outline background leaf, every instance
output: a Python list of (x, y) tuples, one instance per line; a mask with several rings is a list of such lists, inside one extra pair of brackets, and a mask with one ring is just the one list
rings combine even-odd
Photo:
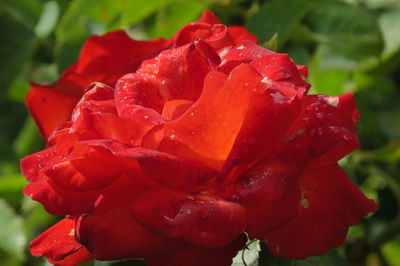
[(306, 0), (272, 0), (264, 3), (260, 8), (260, 10), (249, 18), (246, 25), (249, 31), (257, 35), (261, 43), (262, 43), (268, 40), (276, 33), (278, 34), (281, 45), (284, 43), (288, 36), (287, 35), (290, 30), (305, 14), (308, 8), (309, 4)]
[(6, 201), (0, 199), (0, 211), (1, 215), (0, 224), (0, 248), (6, 252), (12, 254), (16, 258), (23, 261), (24, 255), (23, 251), (26, 243), (22, 223), (22, 218), (16, 215), (12, 208), (8, 205)]

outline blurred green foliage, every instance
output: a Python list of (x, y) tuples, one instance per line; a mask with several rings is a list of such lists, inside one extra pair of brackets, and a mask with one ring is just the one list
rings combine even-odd
[[(10, 266), (29, 265), (50, 265), (42, 258), (33, 258), (27, 249), (29, 241), (58, 219), (47, 214), (40, 205), (23, 196), (22, 191), (26, 183), (19, 171), (19, 159), (43, 147), (44, 143), (24, 105), (24, 98), (29, 88), (28, 81), (43, 82), (54, 82), (66, 67), (74, 62), (85, 39), (92, 34), (100, 34), (122, 27), (137, 39), (162, 37), (169, 38), (183, 25), (195, 20), (204, 9), (211, 9), (227, 25), (244, 25), (267, 46), (289, 54), (297, 63), (309, 65), (312, 93), (335, 95), (351, 92), (356, 93), (357, 103), (362, 115), (358, 126), (362, 147), (340, 162), (354, 181), (368, 196), (377, 200), (381, 208), (361, 224), (351, 228), (345, 245), (322, 256), (300, 261), (275, 258), (268, 254), (264, 245), (260, 254), (260, 265), (383, 265), (400, 265), (400, 82), (400, 1), (396, 0), (229, 0), (156, 0), (152, 1), (132, 0), (51, 0), (1, 0), (0, 5), (0, 25), (1, 29), (0, 56), (0, 265)], [(143, 265), (142, 261), (115, 262), (90, 262), (85, 265)]]

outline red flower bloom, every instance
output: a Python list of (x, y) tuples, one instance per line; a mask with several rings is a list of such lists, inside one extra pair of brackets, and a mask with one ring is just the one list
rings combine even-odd
[(275, 53), (258, 46), (256, 38), (240, 27), (225, 27), (211, 12), (206, 12), (197, 22), (184, 26), (173, 39), (142, 42), (132, 40), (122, 31), (91, 37), (82, 49), (78, 62), (63, 74), (61, 80), (50, 86), (33, 85), (26, 102), (48, 142), (48, 148), (23, 159), (21, 163), (22, 170), (30, 183), (25, 189), (25, 194), (42, 203), (50, 214), (68, 216), (35, 239), (31, 245), (32, 255), (48, 257), (51, 262), (61, 265), (74, 265), (92, 258), (107, 260), (143, 257), (150, 265), (202, 265), (203, 256), (212, 256), (214, 265), (230, 265), (232, 258), (246, 243), (246, 235), (263, 240), (275, 255), (298, 259), (320, 254), (343, 243), (349, 226), (358, 223), (361, 218), (377, 208), (375, 202), (364, 197), (336, 163), (359, 145), (355, 125), (358, 115), (352, 94), (335, 97), (320, 95), (307, 95), (309, 85), (304, 81), (307, 71), (305, 67), (296, 65), (286, 54)]

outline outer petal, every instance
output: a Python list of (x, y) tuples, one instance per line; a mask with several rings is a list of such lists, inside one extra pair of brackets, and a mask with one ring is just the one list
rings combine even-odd
[(71, 67), (65, 71), (59, 81), (50, 85), (40, 85), (35, 83), (31, 83), (31, 89), (26, 97), (26, 101), (28, 108), (35, 120), (44, 137), (47, 138), (52, 131), (60, 124), (70, 119), (73, 108), (80, 98), (86, 88), (93, 82), (102, 82), (113, 86), (119, 77), (112, 74), (97, 74), (93, 73), (87, 74), (79, 74), (75, 73), (75, 67)]
[(124, 30), (118, 30), (99, 36), (93, 36), (88, 39), (82, 48), (76, 67), (76, 72), (82, 74), (93, 73), (97, 73), (121, 75), (126, 73), (133, 72), (139, 67), (143, 60), (154, 57), (156, 55), (161, 51), (169, 47), (170, 42), (163, 39), (159, 39), (151, 41), (139, 41), (131, 39)]
[(55, 265), (62, 266), (75, 266), (81, 263), (83, 263), (91, 259), (92, 259), (92, 255), (86, 248), (82, 246), (82, 247), (78, 249), (78, 250), (62, 259), (63, 260), (58, 260), (48, 259), (49, 262)]
[(313, 168), (306, 171), (300, 180), (300, 185), (302, 189), (302, 198), (299, 205), (299, 215), (292, 221), (267, 234), (265, 239), (268, 244), (270, 250), (274, 255), (298, 259), (302, 259), (309, 256), (319, 255), (325, 253), (330, 248), (335, 248), (342, 244), (345, 239), (347, 232), (349, 226), (358, 223), (362, 217), (375, 210), (377, 206), (375, 202), (366, 198), (363, 194), (350, 180), (342, 169), (337, 165), (331, 165), (319, 168)]
[(257, 44), (258, 42), (258, 40), (256, 36), (248, 32), (247, 31), (244, 27), (238, 26), (229, 26), (228, 29), (229, 34), (234, 42), (235, 45), (239, 44), (244, 40), (252, 41), (253, 42)]
[(203, 247), (216, 247), (225, 245), (233, 240), (241, 234), (245, 229), (246, 224), (244, 208), (238, 204), (232, 203), (215, 198), (211, 196), (189, 195), (168, 190), (158, 190), (149, 192), (136, 199), (132, 204), (130, 210), (134, 218), (143, 226), (153, 231), (173, 237), (180, 238)]
[(144, 258), (148, 266), (201, 266), (205, 265), (205, 259), (207, 259), (207, 265), (212, 266), (229, 266), (232, 264), (232, 260), (239, 250), (243, 249), (245, 246), (247, 238), (243, 233), (236, 239), (230, 243), (221, 247), (213, 248), (203, 248), (192, 246), (186, 246), (176, 251), (164, 256), (155, 258)]
[(81, 248), (81, 244), (76, 242), (74, 236), (74, 229), (75, 225), (73, 217), (67, 217), (59, 222), (48, 229), (35, 239), (34, 239), (30, 245), (32, 255), (37, 256), (45, 256), (51, 259), (56, 260), (60, 260), (71, 254), (75, 252)]
[(78, 101), (84, 90), (93, 82), (102, 82), (113, 87), (120, 76), (129, 72), (134, 72), (138, 68), (142, 61), (157, 55), (160, 51), (169, 47), (171, 42), (160, 39), (152, 41), (137, 41), (130, 39), (128, 35), (123, 31), (116, 31), (100, 36), (93, 36), (87, 40), (81, 51), (77, 64), (71, 67), (65, 71), (59, 81), (51, 85), (40, 85), (33, 83), (31, 85), (31, 90), (28, 94), (26, 99), (28, 107), (38, 126), (45, 138), (59, 125), (69, 119), (74, 106)]
[(299, 158), (288, 150), (283, 150), (255, 165), (237, 178), (228, 177), (225, 181), (228, 185), (222, 189), (222, 193), (216, 195), (227, 200), (240, 203), (246, 208), (247, 224), (246, 232), (249, 234), (249, 238), (261, 238), (268, 232), (283, 224), (287, 223), (297, 215), (298, 209), (297, 207), (300, 200), (300, 190), (298, 184), (298, 180), (304, 169), (306, 162), (299, 162)]
[(70, 215), (90, 212), (94, 209), (94, 205), (96, 200), (101, 193), (97, 191), (75, 192), (75, 191), (64, 190), (58, 187), (43, 173), (38, 175), (38, 179), (25, 187), (24, 194), (32, 198), (32, 200), (38, 201), (43, 204), (46, 210), (53, 215)]
[[(44, 137), (46, 139), (55, 128), (62, 123), (68, 120), (71, 114), (72, 110), (77, 102), (79, 98), (75, 96), (69, 96), (59, 92), (55, 89), (51, 89), (47, 86), (41, 86), (37, 84), (31, 83), (31, 89), (27, 95), (26, 100), (27, 105), (30, 112), (39, 128), (40, 131)], [(64, 82), (60, 81), (59, 83)]]
[(312, 159), (311, 163), (315, 166), (335, 163), (353, 150), (358, 147), (359, 143), (355, 123), (355, 117), (358, 113), (355, 107), (354, 97), (350, 93), (339, 97), (335, 96), (315, 95), (305, 97), (304, 102), (303, 109), (298, 119), (292, 126), (286, 140), (288, 145), (290, 145), (293, 152), (297, 150), (303, 159)]
[(115, 182), (112, 187), (103, 193), (103, 198), (98, 204), (94, 212), (79, 217), (76, 228), (77, 240), (88, 248), (93, 254), (96, 259), (105, 260), (113, 260), (131, 258), (138, 258), (152, 256), (157, 256), (172, 249), (176, 248), (179, 243), (175, 241), (152, 233), (136, 223), (129, 213), (128, 207), (131, 203), (133, 199), (142, 193), (144, 188), (142, 184), (136, 183), (130, 178), (124, 177)]
[(211, 12), (207, 10), (205, 10), (202, 15), (196, 22), (211, 24), (211, 25), (216, 24), (221, 24), (221, 21)]
[[(93, 191), (80, 192), (63, 189), (55, 184), (56, 183), (45, 174), (45, 170), (52, 169), (53, 166), (64, 163), (67, 159), (66, 154), (59, 153), (55, 145), (45, 150), (26, 157), (21, 160), (21, 170), (26, 177), (31, 183), (24, 188), (24, 194), (42, 203), (45, 207), (47, 211), (55, 215), (74, 214), (91, 211), (94, 207), (94, 203), (101, 192)], [(61, 175), (61, 181), (66, 182), (70, 182), (73, 180), (63, 179)]]
[(108, 186), (123, 173), (123, 168), (122, 163), (107, 150), (103, 149), (96, 149), (84, 144), (75, 144), (71, 149), (70, 154), (62, 161), (58, 163), (53, 162), (51, 166), (43, 169), (44, 173), (56, 184), (61, 188), (77, 192), (80, 191), (90, 191), (102, 189)]

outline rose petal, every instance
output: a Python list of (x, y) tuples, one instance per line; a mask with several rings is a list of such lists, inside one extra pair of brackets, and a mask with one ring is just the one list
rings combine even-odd
[(292, 188), (294, 189), (289, 190), (284, 194), (280, 196), (275, 199), (256, 205), (246, 205), (247, 228), (246, 232), (247, 232), (250, 239), (258, 238), (261, 239), (265, 236), (265, 234), (290, 221), (295, 218), (298, 213), (298, 205), (300, 198), (300, 189), (297, 187)]
[(290, 154), (290, 150), (285, 150), (274, 154), (272, 158), (268, 158), (264, 161), (257, 164), (238, 177), (229, 177), (224, 181), (226, 187), (221, 190), (217, 195), (224, 199), (242, 204), (246, 209), (247, 223), (247, 227), (246, 231), (251, 239), (256, 237), (261, 238), (268, 232), (283, 224), (287, 223), (297, 215), (298, 210), (297, 206), (300, 199), (300, 190), (298, 186), (298, 178), (302, 173), (306, 163), (300, 163), (296, 157)]
[(212, 24), (210, 25), (217, 24), (221, 24), (220, 20), (211, 12), (207, 10), (206, 10), (204, 11), (203, 11), (202, 15), (196, 22), (203, 23)]
[[(115, 157), (123, 159), (132, 159), (136, 161), (143, 172), (147, 177), (166, 187), (178, 190), (192, 190), (218, 174), (214, 169), (209, 168), (203, 164), (197, 162), (184, 160), (175, 156), (154, 150), (140, 147), (132, 147), (99, 139), (98, 141), (91, 141), (81, 142), (88, 146), (106, 149), (112, 153)], [(128, 163), (125, 167), (133, 168), (136, 162), (128, 161)], [(137, 178), (136, 171), (133, 177), (133, 178)], [(128, 170), (126, 174), (130, 174)]]
[(126, 73), (133, 72), (139, 67), (143, 60), (153, 57), (170, 45), (169, 42), (163, 39), (158, 39), (150, 41), (139, 41), (131, 39), (124, 30), (118, 30), (99, 36), (94, 35), (87, 40), (82, 49), (76, 66), (76, 72), (85, 74), (88, 73), (97, 73), (121, 75)]
[(150, 58), (158, 54), (162, 50), (168, 48), (171, 42), (160, 39), (152, 41), (137, 41), (130, 39), (128, 35), (123, 31), (116, 31), (100, 36), (93, 36), (86, 42), (81, 51), (77, 64), (71, 67), (64, 72), (60, 80), (51, 85), (39, 85), (32, 82), (31, 89), (27, 96), (27, 104), (30, 111), (45, 138), (60, 124), (68, 120), (71, 114), (73, 107), (78, 101), (83, 92), (90, 83), (97, 81), (113, 86), (121, 75), (130, 72), (135, 72), (143, 60)]
[(31, 242), (30, 247), (32, 255), (37, 256), (45, 256), (54, 260), (60, 260), (71, 254), (75, 252), (81, 248), (81, 244), (77, 243), (74, 236), (74, 228), (75, 226), (74, 217), (67, 217), (62, 220), (48, 229), (36, 238)]
[(186, 25), (176, 34), (173, 47), (178, 47), (193, 43), (199, 40), (203, 40), (213, 47), (216, 51), (225, 47), (235, 44), (228, 33), (228, 29), (225, 25), (219, 24), (212, 24), (197, 22), (195, 23), (191, 23)]
[(60, 266), (74, 266), (83, 263), (92, 259), (92, 255), (85, 247), (81, 246), (78, 250), (71, 254), (60, 260), (58, 260), (48, 259), (49, 263)]
[[(303, 78), (301, 73), (299, 71), (298, 67), (287, 54), (277, 53), (266, 49), (250, 41), (245, 40), (234, 47), (225, 49), (219, 52), (223, 63), (219, 68), (224, 72), (228, 71), (234, 66), (244, 62), (249, 63), (261, 74), (266, 77), (265, 82), (277, 85), (280, 85), (271, 82), (273, 81), (288, 81), (297, 87), (304, 88), (306, 91), (310, 86)], [(307, 71), (306, 69), (302, 69), (303, 74)]]
[(74, 107), (78, 100), (78, 98), (76, 97), (64, 95), (60, 93), (53, 89), (49, 89), (33, 83), (31, 83), (31, 89), (27, 95), (26, 100), (27, 105), (30, 112), (39, 128), (40, 131), (44, 137), (46, 139), (55, 128), (62, 123), (68, 120)]
[(176, 100), (172, 100), (165, 103), (162, 113), (163, 117), (167, 120), (173, 120), (177, 118), (183, 114), (190, 106), (194, 104), (194, 102), (193, 101), (178, 99)]
[[(250, 66), (244, 65), (239, 67), (231, 74), (230, 79), (220, 72), (211, 72), (206, 78), (203, 92), (198, 101), (183, 114), (180, 118), (165, 125), (165, 137), (160, 146), (160, 150), (186, 158), (199, 160), (216, 169), (221, 169), (226, 158), (230, 152), (234, 142), (240, 129), (247, 110), (247, 106), (253, 93), (251, 89), (257, 86), (261, 78)], [(233, 110), (231, 106), (237, 106)], [(227, 112), (221, 110), (231, 110)]]
[(302, 173), (305, 166), (301, 164), (299, 165), (294, 161), (289, 159), (285, 156), (275, 158), (270, 158), (263, 162), (261, 162), (249, 169), (236, 180), (227, 180), (224, 182), (234, 182), (233, 184), (227, 185), (222, 189), (222, 193), (218, 193), (218, 196), (228, 200), (238, 202), (245, 205), (254, 205), (263, 204), (269, 201), (274, 200), (289, 193), (297, 187), (298, 178)]
[(132, 203), (130, 210), (137, 222), (150, 230), (176, 238), (180, 238), (203, 247), (215, 247), (225, 245), (236, 238), (244, 231), (246, 224), (244, 208), (237, 204), (217, 199), (210, 196), (193, 195), (193, 196), (168, 190), (158, 190), (143, 194)]
[[(86, 246), (93, 254), (96, 259), (105, 260), (114, 260), (132, 258), (138, 258), (152, 256), (156, 256), (161, 253), (166, 252), (177, 247), (178, 242), (152, 233), (139, 225), (135, 221), (129, 213), (128, 208), (134, 198), (135, 198), (143, 192), (143, 185), (134, 182), (131, 178), (125, 177), (117, 180), (112, 187), (103, 193), (103, 197), (93, 212), (89, 214), (83, 215), (77, 220), (76, 232), (78, 241)], [(120, 229), (123, 224), (123, 230)]]
[(279, 256), (288, 257), (294, 259), (303, 259), (309, 256), (320, 255), (327, 252), (328, 248), (335, 248), (342, 244), (345, 239), (347, 232), (349, 226), (360, 222), (360, 218), (377, 209), (376, 203), (372, 200), (366, 198), (363, 194), (351, 181), (343, 170), (336, 164), (323, 167), (309, 169), (300, 179), (300, 185), (302, 189), (302, 198), (299, 205), (299, 214), (295, 219), (271, 232), (266, 234), (266, 240), (270, 250), (274, 255)]
[(100, 193), (97, 191), (90, 191), (80, 192), (64, 190), (56, 186), (44, 173), (40, 172), (38, 179), (25, 187), (24, 192), (25, 195), (30, 197), (34, 200), (43, 204), (47, 212), (48, 212), (54, 215), (69, 215), (85, 213), (92, 211), (94, 207), (94, 204)]
[(53, 164), (58, 161), (62, 161), (64, 158), (56, 155), (56, 150), (55, 145), (49, 148), (25, 157), (21, 160), (20, 164), (22, 173), (26, 177), (28, 181), (33, 182), (39, 179), (40, 172), (43, 168)]
[(97, 83), (90, 87), (74, 110), (73, 115), (73, 124), (70, 131), (75, 134), (81, 133), (82, 131), (91, 132), (96, 138), (113, 140), (119, 142), (134, 145), (139, 145), (142, 141), (143, 136), (155, 126), (163, 122), (162, 116), (153, 110), (147, 108), (143, 108), (137, 111), (138, 116), (131, 118), (119, 117), (117, 111), (113, 97), (113, 89), (103, 84)]
[(353, 95), (348, 94), (340, 96), (312, 95), (304, 97), (304, 102), (303, 109), (299, 117), (292, 126), (287, 137), (287, 145), (291, 145), (293, 150), (299, 150), (303, 158), (311, 159), (314, 166), (334, 163), (358, 147), (359, 143), (355, 123), (353, 118), (356, 111)]
[[(164, 132), (165, 136), (159, 147), (160, 150), (186, 158), (203, 161), (207, 165), (220, 171), (224, 167), (229, 170), (234, 164), (250, 162), (268, 151), (272, 146), (277, 144), (285, 135), (291, 123), (297, 116), (301, 106), (295, 96), (287, 96), (282, 92), (266, 88), (265, 84), (261, 82), (262, 78), (251, 66), (243, 64), (235, 68), (228, 77), (218, 72), (211, 72), (206, 78), (203, 92), (199, 100), (178, 119), (164, 125)], [(276, 99), (279, 95), (282, 98)]]
[(144, 258), (148, 266), (203, 266), (205, 263), (205, 259), (207, 259), (207, 265), (212, 266), (229, 266), (232, 264), (232, 260), (239, 250), (243, 249), (245, 246), (247, 238), (243, 233), (236, 239), (228, 244), (221, 247), (211, 248), (202, 248), (194, 246), (186, 246), (176, 251), (164, 256), (155, 258)]
[(72, 111), (75, 105), (79, 100), (85, 89), (93, 82), (102, 82), (109, 85), (114, 85), (118, 78), (119, 77), (111, 73), (106, 75), (102, 74), (79, 74), (75, 73), (75, 67), (71, 67), (65, 71), (59, 81), (50, 85), (40, 85), (35, 83), (31, 83), (31, 89), (27, 95), (26, 102), (29, 110), (36, 122), (44, 137), (47, 138), (50, 134), (57, 126), (70, 119)]
[(44, 173), (59, 187), (66, 190), (71, 190), (76, 192), (83, 191), (97, 190), (102, 189), (108, 186), (123, 173), (123, 165), (108, 150), (102, 149), (95, 149), (83, 144), (76, 144), (71, 148), (69, 156), (62, 161), (57, 163), (53, 162), (50, 166), (44, 168)]
[(258, 40), (256, 36), (248, 32), (247, 31), (244, 27), (238, 26), (229, 26), (228, 29), (229, 34), (233, 41), (235, 45), (240, 44), (242, 41), (247, 40), (253, 42), (257, 44), (258, 42)]

